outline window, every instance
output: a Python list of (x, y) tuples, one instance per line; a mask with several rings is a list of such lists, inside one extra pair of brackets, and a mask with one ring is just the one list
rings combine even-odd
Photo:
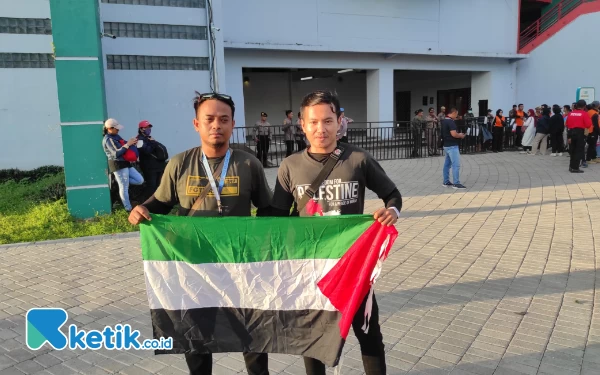
[(153, 56), (131, 55), (107, 55), (107, 69), (112, 70), (208, 70), (208, 57), (188, 57), (166, 56)]
[(205, 0), (100, 0), (103, 2), (101, 3), (116, 4), (140, 5), (157, 6), (175, 7), (192, 8), (205, 8)]
[(51, 23), (50, 19), (19, 18), (14, 18), (0, 17), (0, 33), (9, 34), (33, 34), (50, 35), (52, 34)]
[(126, 23), (121, 22), (104, 22), (104, 32), (118, 37), (129, 38), (147, 38), (170, 39), (207, 40), (207, 28), (203, 26), (170, 25), (162, 24)]
[(53, 54), (36, 53), (0, 53), (0, 68), (55, 68)]

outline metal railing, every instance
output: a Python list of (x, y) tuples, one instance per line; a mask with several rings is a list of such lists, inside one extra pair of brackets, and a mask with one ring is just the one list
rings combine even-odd
[[(354, 122), (347, 130), (347, 143), (357, 146), (367, 151), (377, 160), (388, 160), (433, 157), (443, 155), (443, 149), (439, 147), (440, 135), (440, 128), (428, 128), (417, 130), (413, 129), (410, 122), (378, 122), (358, 123)], [(306, 148), (306, 138), (292, 136), (292, 142), (287, 141), (282, 125), (272, 125), (270, 137), (265, 136), (256, 140), (254, 133), (254, 127), (246, 127), (234, 128), (230, 144), (232, 148), (244, 150), (257, 156), (263, 163), (264, 167), (277, 167), (288, 154), (298, 152)], [(467, 135), (460, 143), (460, 152), (465, 154), (491, 151), (492, 142), (487, 138), (485, 129), (492, 135), (491, 124), (484, 124), (483, 116), (468, 123), (464, 120), (456, 120), (458, 131)], [(507, 150), (514, 149), (515, 135), (508, 126), (504, 131), (503, 148)]]
[(597, 0), (562, 0), (543, 15), (535, 22), (520, 32), (519, 43), (519, 49), (521, 49), (536, 39), (541, 34), (560, 21), (564, 17), (580, 5), (588, 2), (599, 1)]

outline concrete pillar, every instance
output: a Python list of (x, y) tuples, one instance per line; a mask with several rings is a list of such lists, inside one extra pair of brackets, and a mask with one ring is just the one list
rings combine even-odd
[(50, 4), (55, 58), (57, 89), (58, 93), (67, 193), (67, 202), (70, 213), (78, 218), (89, 218), (99, 214), (110, 213), (111, 209), (107, 175), (107, 160), (101, 144), (101, 138), (103, 123), (107, 116), (104, 83), (98, 0), (51, 0)]
[(479, 113), (479, 100), (488, 100), (488, 107), (491, 108), (490, 105), (491, 98), (492, 72), (472, 72), (471, 83), (471, 107), (475, 116), (485, 116), (487, 113)]
[[(394, 101), (394, 70), (390, 68), (382, 68), (380, 69), (367, 71), (367, 122), (381, 122), (371, 124), (372, 129), (380, 127), (385, 128), (393, 127)], [(379, 132), (380, 137), (388, 138), (392, 136), (392, 131)]]

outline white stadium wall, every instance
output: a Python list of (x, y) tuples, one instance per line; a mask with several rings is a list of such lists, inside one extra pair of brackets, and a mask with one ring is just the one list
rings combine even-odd
[[(210, 91), (210, 74), (208, 70), (134, 70), (112, 69), (108, 65), (106, 55), (127, 55), (177, 57), (209, 57), (208, 40), (171, 39), (120, 37), (116, 39), (106, 37), (102, 39), (103, 52), (105, 56), (105, 82), (108, 116), (115, 118), (125, 126), (122, 136), (128, 138), (137, 134), (138, 124), (141, 120), (148, 120), (154, 125), (153, 136), (167, 147), (171, 156), (200, 144), (200, 140), (192, 125), (194, 114), (193, 106), (194, 90), (202, 93)], [(112, 4), (101, 3), (101, 21), (110, 22), (171, 25), (207, 26), (206, 8), (186, 8), (154, 6)]]
[(600, 22), (600, 12), (580, 16), (534, 50), (530, 52), (529, 57), (517, 63), (517, 99), (515, 104), (522, 103), (528, 108), (533, 108), (542, 104), (552, 105), (557, 104), (561, 105), (570, 104), (576, 100), (576, 91), (578, 87), (594, 87), (596, 91), (596, 100), (600, 99), (600, 75), (598, 71), (598, 61), (600, 61), (600, 51), (588, 37), (591, 30), (597, 29)]
[[(0, 169), (11, 168), (30, 169), (45, 165), (63, 165), (63, 157), (55, 68), (14, 68), (0, 68), (0, 129), (3, 135), (3, 146), (0, 150)], [(0, 53), (52, 54), (52, 35), (0, 34)], [(50, 19), (49, 0), (1, 0), (0, 5), (0, 17)]]
[(519, 0), (381, 0), (375, 1), (353, 0), (264, 0), (258, 1), (236, 0), (222, 1), (224, 20), (224, 41), (226, 47), (259, 49), (398, 53), (453, 55), (472, 55), (493, 57), (516, 54)]

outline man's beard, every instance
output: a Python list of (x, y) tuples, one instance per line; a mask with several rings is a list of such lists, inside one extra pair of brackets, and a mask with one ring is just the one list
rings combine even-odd
[(209, 143), (210, 146), (215, 149), (220, 149), (226, 146), (227, 142), (223, 141), (217, 141), (219, 142), (215, 142)]

